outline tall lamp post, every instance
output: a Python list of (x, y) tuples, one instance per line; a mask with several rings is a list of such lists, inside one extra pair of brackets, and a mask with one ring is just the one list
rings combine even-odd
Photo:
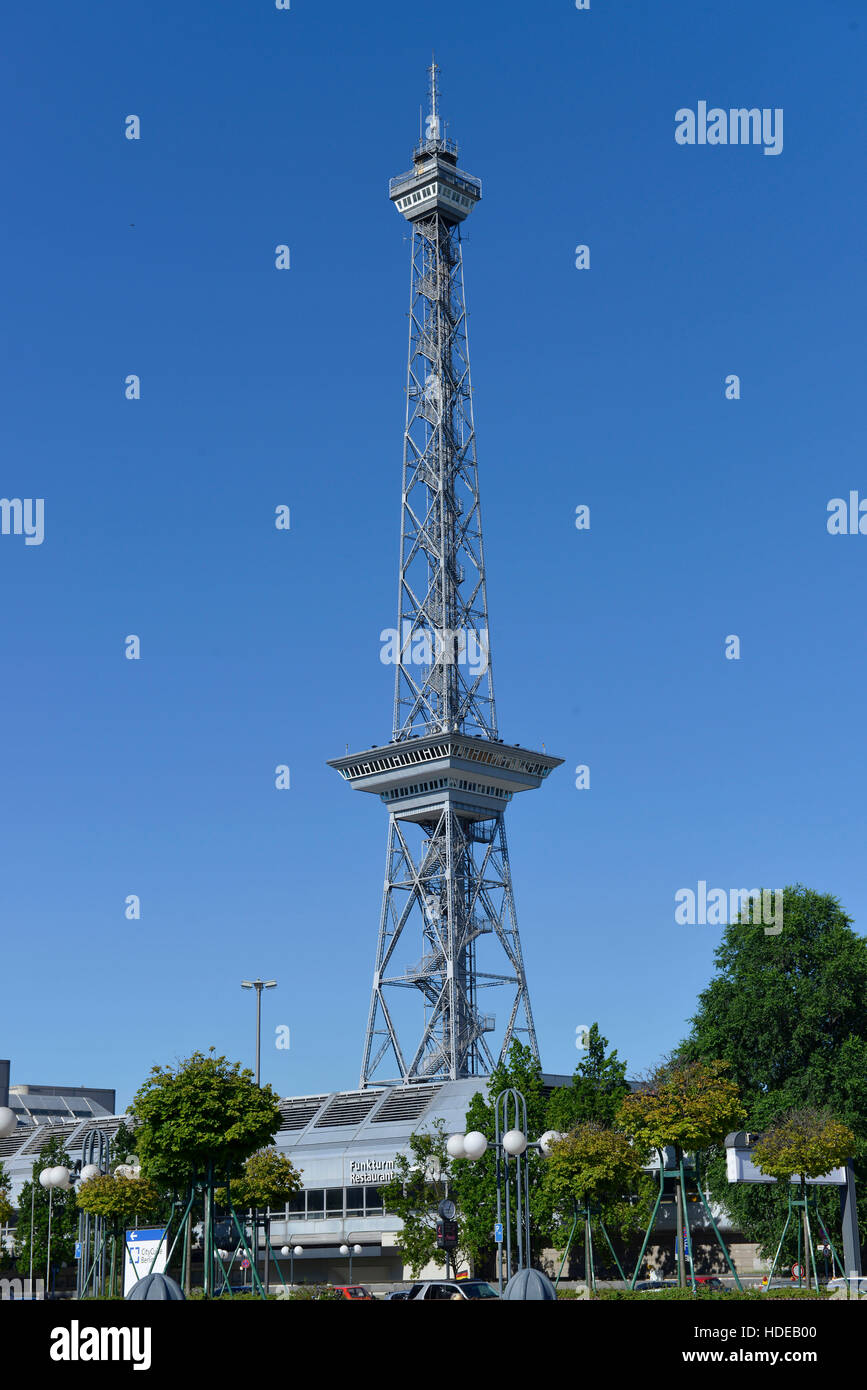
[[(260, 1086), (261, 1033), (261, 1003), (263, 990), (276, 987), (276, 980), (264, 981), (258, 977), (253, 981), (242, 980), (241, 987), (247, 989), (255, 989), (257, 1005), (256, 1030), (256, 1052), (255, 1081), (256, 1087)], [(258, 1217), (258, 1208), (253, 1208), (253, 1258), (258, 1271), (259, 1238)], [(267, 1237), (266, 1240), (266, 1296), (267, 1292), (268, 1277), (267, 1270), (268, 1254)]]
[(261, 1023), (261, 999), (263, 990), (276, 987), (276, 980), (264, 981), (258, 978), (253, 981), (241, 981), (241, 987), (247, 989), (255, 989), (257, 1000), (256, 1045), (256, 1057), (255, 1078), (256, 1086), (260, 1085)]
[[(493, 1145), (496, 1154), (498, 1274), (499, 1294), (503, 1293), (503, 1245), (504, 1241), (508, 1276), (512, 1277), (512, 1206), (514, 1202), (517, 1237), (517, 1262), (519, 1270), (529, 1267), (531, 1255), (528, 1149), (534, 1149), (544, 1157), (549, 1156), (551, 1144), (564, 1137), (556, 1131), (546, 1131), (536, 1142), (528, 1139), (526, 1101), (522, 1094), (512, 1087), (498, 1094), (494, 1102), (495, 1134)], [(474, 1162), (480, 1160), (488, 1150), (489, 1140), (480, 1131), (452, 1134), (447, 1141), (447, 1150), (452, 1158), (464, 1158)], [(515, 1159), (513, 1178), (510, 1159)]]
[(303, 1254), (303, 1248), (300, 1244), (292, 1247), (285, 1245), (281, 1248), (281, 1253), (284, 1257), (289, 1256), (290, 1260), (290, 1286), (294, 1285), (294, 1258)]
[(352, 1262), (353, 1254), (357, 1255), (362, 1253), (362, 1248), (360, 1244), (355, 1244), (351, 1246), (347, 1244), (341, 1244), (340, 1251), (341, 1255), (349, 1257), (349, 1284), (352, 1285)]
[[(53, 1202), (53, 1192), (57, 1187), (68, 1191), (71, 1186), (69, 1169), (64, 1165), (60, 1165), (43, 1169), (39, 1176), (40, 1185), (49, 1191), (49, 1209), (47, 1243), (46, 1278), (46, 1297), (51, 1291), (51, 1277), (50, 1273), (52, 1212)], [(32, 1242), (32, 1227), (31, 1229), (31, 1244)]]

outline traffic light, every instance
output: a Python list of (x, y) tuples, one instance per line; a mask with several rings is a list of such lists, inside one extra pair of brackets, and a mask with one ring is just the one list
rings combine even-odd
[(458, 1223), (453, 1220), (439, 1220), (436, 1227), (436, 1243), (438, 1249), (454, 1249), (458, 1243)]

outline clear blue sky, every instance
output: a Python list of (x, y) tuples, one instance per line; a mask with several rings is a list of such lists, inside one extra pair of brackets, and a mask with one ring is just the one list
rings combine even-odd
[[(2, 60), (5, 164), (2, 496), (45, 499), (45, 543), (0, 535), (3, 730), (0, 1055), (12, 1056), (14, 1080), (115, 1086), (124, 1103), (152, 1066), (209, 1046), (251, 1061), (255, 1006), (238, 982), (257, 973), (280, 980), (265, 1002), (263, 1076), (285, 1094), (355, 1086), (368, 1007), (384, 863), (386, 816), (378, 801), (349, 792), (325, 759), (389, 738), (393, 674), (379, 662), (379, 631), (394, 621), (409, 267), (406, 227), (387, 200), (387, 178), (408, 168), (432, 47), (442, 67), (443, 106), (465, 168), (485, 182), (464, 246), (497, 694), (503, 736), (563, 756), (565, 766), (509, 810), (512, 873), (544, 1067), (572, 1071), (576, 1025), (596, 1021), (637, 1071), (676, 1044), (710, 974), (719, 928), (675, 926), (674, 894), (680, 887), (803, 884), (838, 895), (862, 929), (866, 916), (864, 750), (866, 537), (829, 537), (827, 501), (867, 487), (864, 457), (864, 10), (856, 0), (633, 3), (439, 4), (297, 0), (283, 13), (268, 0), (45, 3), (9, 15)], [(675, 144), (675, 110), (699, 103), (784, 109), (784, 151)], [(124, 400), (126, 374), (141, 375), (142, 401)], [(291, 533), (272, 528), (277, 504), (291, 506)], [(276, 764), (291, 765), (292, 791), (274, 790)], [(591, 531), (574, 530), (576, 504), (591, 505)], [(142, 661), (123, 658), (128, 633), (142, 637)], [(575, 764), (591, 765), (591, 790), (575, 790)], [(591, 245), (591, 270), (574, 269), (576, 244)], [(274, 246), (286, 242), (293, 268), (274, 270)], [(741, 376), (742, 399), (724, 399), (726, 374)], [(128, 113), (142, 118), (140, 142), (123, 138)], [(124, 899), (140, 894), (142, 920), (126, 921)], [(741, 636), (741, 661), (723, 657), (730, 633)], [(292, 1049), (275, 1050), (274, 1027), (286, 1023)]]

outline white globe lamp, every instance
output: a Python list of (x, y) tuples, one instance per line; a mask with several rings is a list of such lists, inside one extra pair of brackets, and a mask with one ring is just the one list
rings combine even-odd
[(503, 1137), (502, 1143), (505, 1151), (508, 1155), (516, 1157), (521, 1155), (525, 1152), (528, 1142), (527, 1138), (520, 1130), (509, 1130)]
[(476, 1131), (472, 1131), (465, 1135), (463, 1140), (465, 1156), (472, 1161), (476, 1161), (482, 1158), (486, 1152), (488, 1145), (488, 1141), (483, 1133)]
[(539, 1141), (539, 1146), (542, 1153), (545, 1157), (550, 1156), (552, 1146), (563, 1137), (559, 1132), (553, 1130), (549, 1130), (543, 1133)]
[(465, 1146), (465, 1135), (462, 1133), (457, 1133), (450, 1136), (447, 1142), (447, 1151), (452, 1158), (455, 1159), (466, 1157)]

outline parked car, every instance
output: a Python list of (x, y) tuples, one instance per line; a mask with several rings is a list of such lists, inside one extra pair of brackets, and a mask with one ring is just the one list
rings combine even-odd
[(454, 1299), (461, 1300), (497, 1299), (499, 1296), (495, 1289), (486, 1281), (481, 1279), (467, 1279), (463, 1280), (443, 1280), (415, 1283), (409, 1291), (408, 1297), (413, 1300), (426, 1299), (450, 1300)]
[(386, 1301), (400, 1301), (407, 1300), (410, 1296), (411, 1290), (406, 1288), (400, 1288), (391, 1291), (385, 1295)]
[(344, 1298), (355, 1300), (359, 1299), (373, 1301), (374, 1297), (366, 1287), (362, 1285), (346, 1285), (342, 1286), (336, 1285), (334, 1287)]

